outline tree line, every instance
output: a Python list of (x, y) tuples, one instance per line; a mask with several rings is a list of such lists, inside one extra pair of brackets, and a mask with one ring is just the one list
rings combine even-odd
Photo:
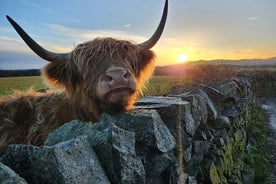
[(12, 77), (27, 76), (39, 76), (41, 75), (41, 71), (38, 69), (28, 69), (26, 70), (0, 70), (0, 77)]

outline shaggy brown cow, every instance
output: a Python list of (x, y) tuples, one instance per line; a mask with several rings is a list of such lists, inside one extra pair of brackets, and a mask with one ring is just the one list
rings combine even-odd
[(50, 62), (42, 71), (47, 82), (51, 85), (59, 88), (61, 90), (44, 93), (40, 93), (32, 91), (25, 94), (21, 93), (6, 97), (0, 99), (0, 155), (6, 149), (7, 145), (17, 143), (38, 145), (42, 145), (49, 133), (68, 121), (77, 119), (94, 122), (98, 121), (100, 114), (104, 111), (111, 114), (130, 109), (132, 107), (137, 95), (153, 72), (154, 66), (154, 53), (148, 49), (153, 47), (161, 36), (166, 21), (168, 4), (166, 0), (162, 18), (156, 31), (150, 39), (140, 44), (134, 44), (128, 41), (118, 40), (111, 38), (98, 38), (94, 40), (80, 44), (71, 53), (53, 53), (43, 48), (34, 41), (17, 23), (7, 16), (9, 21), (28, 46), (38, 55), (42, 58)]

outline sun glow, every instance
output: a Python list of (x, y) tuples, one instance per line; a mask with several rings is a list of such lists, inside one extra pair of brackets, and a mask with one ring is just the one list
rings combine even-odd
[(179, 63), (183, 63), (187, 61), (189, 57), (187, 54), (178, 54), (176, 57), (176, 58)]

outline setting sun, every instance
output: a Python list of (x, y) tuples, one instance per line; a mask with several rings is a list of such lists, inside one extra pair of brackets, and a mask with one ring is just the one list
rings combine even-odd
[(177, 57), (177, 61), (180, 63), (186, 62), (188, 60), (189, 56), (186, 54), (179, 54), (175, 57)]

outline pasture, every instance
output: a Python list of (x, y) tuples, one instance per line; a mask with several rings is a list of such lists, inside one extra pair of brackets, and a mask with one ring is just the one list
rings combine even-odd
[[(22, 91), (22, 92), (26, 91), (31, 88), (37, 90), (48, 88), (50, 87), (44, 82), (42, 77), (40, 76), (31, 76), (29, 77), (4, 77), (0, 78), (0, 96), (4, 96), (13, 94), (16, 91)], [(150, 80), (145, 89), (142, 96), (153, 95), (157, 95), (166, 94), (172, 87), (176, 80), (175, 77), (167, 76), (155, 76), (150, 79)]]
[[(254, 74), (254, 73), (266, 75), (270, 73), (275, 73), (276, 67), (257, 68), (253, 67), (245, 67), (237, 68), (232, 66), (226, 65), (217, 65), (206, 64), (202, 65), (194, 65), (187, 70), (187, 67), (184, 73), (177, 72), (177, 69), (182, 68), (178, 66), (179, 67), (174, 68), (170, 68), (175, 74), (153, 76), (149, 81), (141, 96), (158, 95), (165, 95), (169, 93), (173, 88), (177, 87), (181, 87), (185, 88), (189, 87), (194, 83), (198, 83), (205, 84), (216, 81), (219, 81), (230, 78), (238, 74)], [(37, 90), (42, 89), (49, 88), (41, 76), (31, 76), (29, 77), (0, 77), (0, 96), (10, 95), (15, 91), (26, 91), (31, 88)], [(270, 90), (260, 88), (256, 89), (258, 93), (265, 94), (264, 90), (269, 92)]]
[(4, 77), (0, 78), (0, 96), (2, 96), (9, 95), (14, 93), (14, 91), (26, 91), (31, 88), (32, 88), (36, 90), (43, 89), (47, 88), (47, 86), (44, 82), (42, 77), (40, 76), (33, 76), (29, 77)]

